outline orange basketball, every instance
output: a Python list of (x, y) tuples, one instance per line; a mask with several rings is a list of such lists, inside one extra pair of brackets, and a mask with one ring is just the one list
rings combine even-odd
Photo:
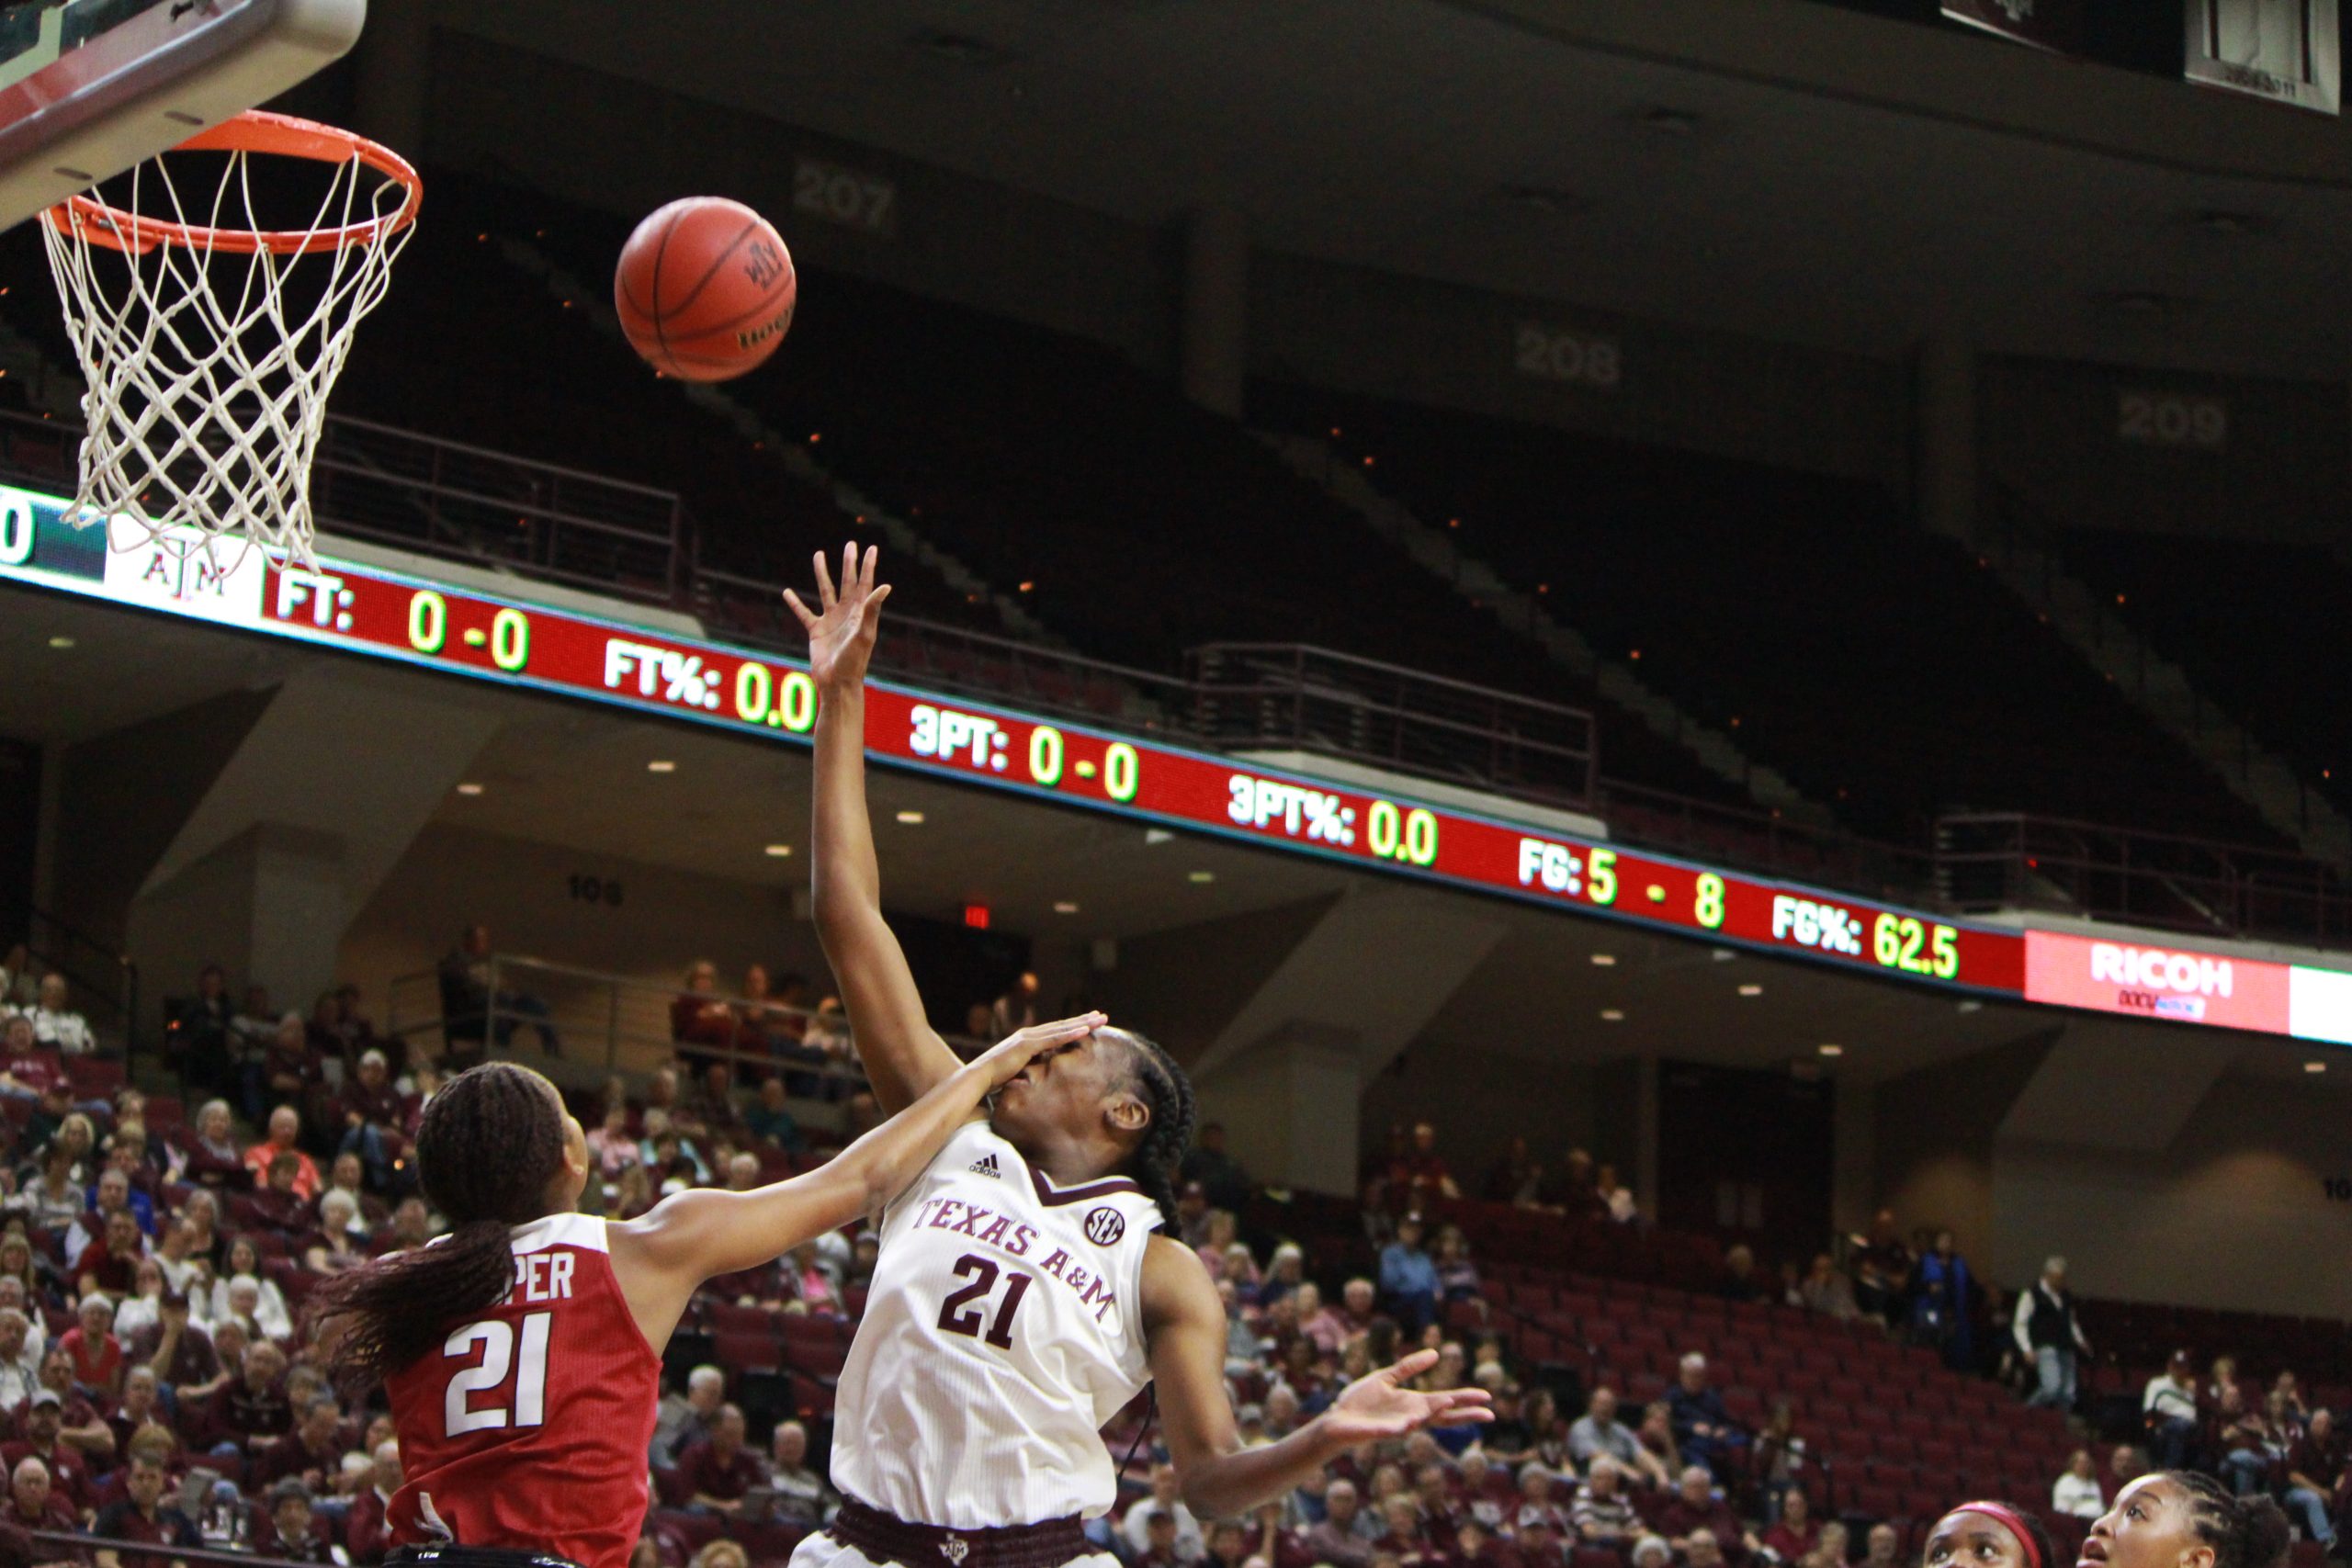
[(696, 197), (672, 201), (642, 220), (623, 248), (616, 270), (614, 299), (623, 330), (637, 353), (664, 375), (693, 381), (718, 381), (741, 376), (772, 355), (790, 327), (797, 297), (797, 276), (789, 253), (775, 228), (748, 206), (724, 197)]

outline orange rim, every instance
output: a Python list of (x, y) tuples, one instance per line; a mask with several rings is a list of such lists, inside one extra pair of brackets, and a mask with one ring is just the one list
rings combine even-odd
[(311, 231), (276, 231), (190, 225), (125, 211), (85, 194), (75, 196), (48, 209), (44, 216), (52, 227), (70, 237), (77, 231), (92, 243), (140, 255), (164, 245), (221, 253), (296, 254), (377, 243), (412, 224), (422, 197), (422, 181), (414, 167), (394, 152), (361, 135), (321, 123), (266, 110), (248, 109), (187, 140), (172, 151), (259, 152), (338, 164), (356, 159), (404, 188), (404, 198), (396, 212), (350, 225)]

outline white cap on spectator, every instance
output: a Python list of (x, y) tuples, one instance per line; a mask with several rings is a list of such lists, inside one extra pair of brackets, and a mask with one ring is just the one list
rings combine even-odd
[(1672, 1554), (1670, 1545), (1662, 1538), (1654, 1534), (1642, 1536), (1635, 1543), (1630, 1556), (1636, 1568), (1647, 1561), (1670, 1562)]

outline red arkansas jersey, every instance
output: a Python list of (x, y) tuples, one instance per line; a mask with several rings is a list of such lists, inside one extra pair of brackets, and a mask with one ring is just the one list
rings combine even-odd
[(395, 1546), (454, 1542), (553, 1554), (590, 1568), (624, 1568), (648, 1506), (649, 1448), (657, 1415), (660, 1363), (629, 1313), (610, 1261), (604, 1220), (563, 1213), (518, 1228), (512, 1235), (516, 1282), (509, 1294), (473, 1321), (454, 1325), (442, 1345), (387, 1380), (406, 1479), (388, 1508), (390, 1538)]

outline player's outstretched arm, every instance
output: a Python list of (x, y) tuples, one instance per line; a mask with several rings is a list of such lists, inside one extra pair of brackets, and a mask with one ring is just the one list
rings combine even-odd
[(856, 1048), (881, 1109), (896, 1113), (957, 1069), (957, 1058), (929, 1022), (910, 967), (881, 911), (878, 867), (865, 797), (864, 678), (879, 627), (878, 611), (890, 588), (874, 583), (877, 549), (858, 552), (854, 544), (844, 547), (838, 592), (821, 552), (814, 558), (820, 609), (814, 613), (789, 589), (784, 597), (810, 637), (810, 672), (819, 691), (813, 788), (812, 880), (817, 932), (842, 993)]
[(1143, 1273), (1143, 1307), (1149, 1361), (1157, 1387), (1162, 1434), (1187, 1504), (1200, 1518), (1228, 1517), (1286, 1494), (1360, 1442), (1398, 1437), (1427, 1425), (1482, 1423), (1492, 1419), (1487, 1392), (1475, 1388), (1424, 1393), (1402, 1386), (1434, 1365), (1437, 1352), (1425, 1349), (1350, 1385), (1324, 1413), (1277, 1442), (1250, 1449), (1241, 1447), (1223, 1378), (1227, 1327), (1223, 1305), (1197, 1254), (1171, 1240), (1156, 1235), (1148, 1247)]
[(811, 1172), (747, 1191), (703, 1189), (674, 1194), (640, 1219), (606, 1228), (614, 1263), (633, 1314), (653, 1346), (664, 1343), (695, 1290), (709, 1278), (760, 1266), (820, 1234), (876, 1212), (912, 1181), (957, 1128), (968, 1122), (986, 1096), (1038, 1057), (1070, 1046), (1106, 1021), (1100, 1012), (1023, 1029), (937, 1083), (917, 1101)]

